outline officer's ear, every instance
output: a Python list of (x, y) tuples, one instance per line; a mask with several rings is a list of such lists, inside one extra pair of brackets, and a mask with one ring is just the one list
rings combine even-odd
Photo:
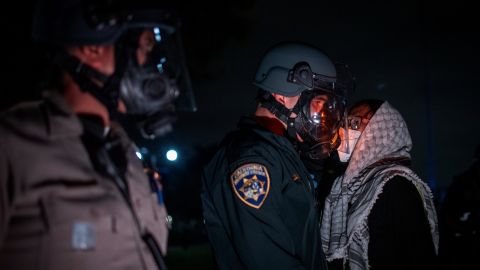
[(280, 94), (274, 93), (272, 93), (272, 95), (275, 99), (276, 101), (285, 106), (286, 102), (286, 97)]
[(278, 102), (288, 109), (292, 109), (296, 104), (298, 101), (300, 96), (299, 95), (291, 97), (282, 95), (277, 93), (272, 93), (272, 95), (276, 100)]

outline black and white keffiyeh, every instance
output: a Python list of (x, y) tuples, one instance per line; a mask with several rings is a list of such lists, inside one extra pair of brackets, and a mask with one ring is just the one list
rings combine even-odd
[[(369, 122), (358, 141), (353, 152), (348, 166), (344, 174), (336, 179), (326, 200), (322, 218), (321, 233), (324, 251), (328, 261), (336, 259), (348, 259), (350, 270), (369, 269), (368, 252), (369, 235), (368, 230), (368, 217), (385, 184), (395, 176), (402, 176), (414, 184), (422, 198), (424, 206), (431, 229), (432, 238), (437, 251), (438, 249), (438, 231), (437, 218), (432, 194), (428, 186), (409, 168), (395, 163), (382, 163), (381, 160), (409, 159), (412, 142), (405, 122), (399, 112), (385, 101)], [(371, 164), (380, 164), (375, 166)]]

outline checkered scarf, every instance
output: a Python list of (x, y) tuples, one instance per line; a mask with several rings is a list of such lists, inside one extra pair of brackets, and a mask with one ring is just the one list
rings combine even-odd
[(395, 176), (402, 176), (414, 184), (422, 198), (431, 230), (432, 237), (436, 250), (438, 250), (438, 234), (437, 219), (432, 194), (428, 186), (411, 170), (407, 167), (390, 162), (381, 161), (410, 158), (410, 152), (412, 144), (411, 138), (406, 125), (400, 113), (387, 102), (384, 102), (369, 122), (358, 141), (353, 152), (348, 166), (344, 175), (336, 179), (329, 195), (326, 200), (322, 218), (321, 231), (323, 246), (328, 261), (339, 259), (348, 260), (350, 269), (354, 270), (361, 269), (369, 269), (368, 254), (369, 235), (368, 230), (368, 216), (375, 202), (383, 190), (384, 185)]

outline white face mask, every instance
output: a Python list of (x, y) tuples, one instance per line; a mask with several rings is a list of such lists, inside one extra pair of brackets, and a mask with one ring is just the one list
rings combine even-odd
[(341, 139), (341, 143), (339, 147), (337, 149), (338, 154), (341, 162), (348, 162), (361, 134), (361, 132), (357, 130), (349, 129), (348, 128), (346, 133), (344, 128), (340, 128), (339, 133)]

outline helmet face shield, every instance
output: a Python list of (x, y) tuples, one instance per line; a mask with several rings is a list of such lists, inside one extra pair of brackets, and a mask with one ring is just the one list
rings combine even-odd
[(196, 106), (188, 73), (183, 55), (181, 40), (177, 31), (171, 31), (171, 29), (159, 26), (147, 27), (135, 28), (127, 30), (117, 47), (126, 55), (126, 68), (120, 83), (120, 98), (124, 103), (127, 109), (127, 114), (139, 120), (140, 128), (145, 137), (152, 138), (171, 130), (171, 124), (174, 120), (175, 111), (196, 111)]
[(195, 103), (187, 69), (184, 62), (181, 45), (175, 32), (170, 32), (160, 27), (153, 27), (151, 28), (132, 29), (127, 32), (123, 46), (127, 47), (126, 54), (128, 55), (126, 71), (121, 81), (120, 94), (120, 98), (126, 104), (128, 114), (139, 115), (149, 115), (157, 112), (160, 110), (195, 111)]
[(304, 62), (298, 63), (290, 70), (288, 80), (290, 82), (301, 85), (307, 89), (302, 92), (298, 105), (300, 108), (299, 114), (295, 122), (295, 128), (306, 144), (310, 146), (311, 150), (309, 154), (313, 158), (323, 158), (329, 155), (339, 144), (338, 130), (342, 123), (346, 112), (346, 98), (350, 92), (354, 90), (354, 79), (347, 66), (340, 64), (335, 65), (336, 77), (313, 73), (308, 64)]
[(314, 73), (308, 63), (304, 62), (299, 62), (289, 71), (287, 81), (302, 86), (306, 90), (321, 90), (336, 95), (345, 97), (352, 93), (355, 86), (354, 84), (355, 80), (349, 69), (346, 65), (338, 63), (335, 66), (336, 76), (330, 76)]
[(337, 136), (337, 132), (343, 118), (345, 112), (346, 104), (345, 98), (320, 90), (313, 90), (311, 91), (304, 91), (301, 96), (299, 102), (301, 108), (300, 115), (296, 118), (299, 118), (297, 129), (304, 140), (313, 144), (330, 144)]
[[(87, 91), (105, 105), (112, 117), (117, 117), (118, 102), (122, 101), (126, 108), (128, 116), (134, 119), (149, 138), (159, 135), (172, 122), (173, 116), (177, 111), (196, 111), (195, 103), (188, 72), (186, 67), (179, 30), (180, 24), (175, 12), (157, 7), (157, 4), (140, 1), (68, 0), (39, 0), (35, 12), (32, 29), (32, 36), (34, 40), (49, 46), (54, 52), (52, 62), (72, 75), (77, 84), (81, 86), (82, 90)], [(63, 49), (70, 46), (93, 46), (115, 46), (114, 74), (104, 74), (92, 66), (86, 65)]]

